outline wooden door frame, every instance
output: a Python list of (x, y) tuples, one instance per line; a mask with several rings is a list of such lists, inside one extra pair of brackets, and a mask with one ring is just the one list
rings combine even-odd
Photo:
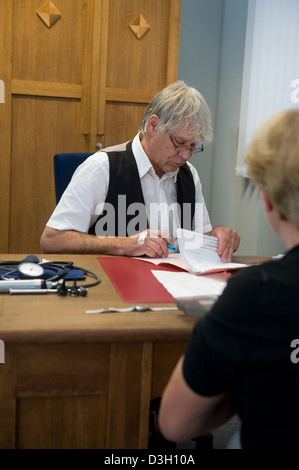
[(0, 114), (0, 126), (1, 130), (0, 135), (1, 162), (0, 181), (0, 222), (1, 226), (0, 235), (0, 252), (7, 252), (9, 244), (10, 191), (11, 141), (11, 90), (12, 68), (11, 56), (12, 54), (12, 0), (0, 0), (0, 44), (6, 45), (0, 49), (0, 79), (4, 82), (5, 98), (5, 102), (0, 104), (1, 111)]

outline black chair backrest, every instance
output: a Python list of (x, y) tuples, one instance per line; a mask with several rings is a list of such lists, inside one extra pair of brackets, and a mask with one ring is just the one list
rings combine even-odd
[(78, 166), (86, 160), (92, 153), (86, 152), (81, 153), (63, 153), (54, 155), (53, 161), (54, 163), (55, 195), (56, 193), (56, 203), (58, 203), (62, 195), (69, 183), (71, 179), (73, 174)]

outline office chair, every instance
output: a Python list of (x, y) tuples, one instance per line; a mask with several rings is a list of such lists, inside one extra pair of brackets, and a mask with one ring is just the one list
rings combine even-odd
[(78, 166), (86, 160), (86, 158), (93, 154), (92, 152), (85, 152), (83, 153), (63, 153), (54, 155), (53, 161), (54, 165), (55, 195), (56, 193), (56, 203), (57, 205), (63, 193), (70, 181), (74, 172)]

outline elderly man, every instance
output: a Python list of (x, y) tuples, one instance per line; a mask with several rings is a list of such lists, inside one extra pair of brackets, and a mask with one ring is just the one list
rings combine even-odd
[(179, 81), (168, 86), (155, 96), (147, 109), (138, 133), (132, 141), (96, 153), (87, 159), (77, 170), (47, 224), (41, 238), (41, 250), (46, 253), (90, 253), (135, 256), (163, 257), (168, 255), (167, 244), (174, 245), (177, 249), (176, 228), (181, 227), (219, 237), (218, 252), (224, 262), (231, 261), (233, 253), (239, 247), (239, 234), (226, 226), (216, 226), (212, 228), (202, 193), (201, 183), (197, 171), (188, 161), (191, 156), (203, 151), (203, 144), (210, 142), (212, 138), (212, 131), (210, 111), (203, 97), (198, 91)]

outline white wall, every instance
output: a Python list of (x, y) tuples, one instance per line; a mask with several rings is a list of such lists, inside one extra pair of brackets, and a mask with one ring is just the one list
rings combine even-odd
[[(217, 111), (219, 74), (222, 32), (224, 0), (182, 0), (181, 25), (180, 48), (178, 78), (184, 80), (187, 84), (195, 87), (203, 94), (211, 110), (214, 122)], [(206, 202), (210, 213), (213, 189), (212, 186), (214, 142), (207, 147), (203, 153), (192, 158), (191, 161), (197, 169), (200, 175)]]
[(213, 225), (222, 224), (235, 228), (241, 234), (241, 242), (238, 254), (250, 254), (274, 255), (283, 251), (283, 244), (271, 231), (264, 218), (258, 191), (251, 187), (247, 180), (235, 175), (242, 82), (248, 0), (182, 0), (182, 15), (179, 66), (178, 78), (197, 88), (205, 97), (212, 112), (215, 131), (215, 140), (199, 157), (193, 157), (191, 161), (199, 172), (203, 187), (206, 202)]
[(298, 101), (294, 87), (298, 84), (299, 70), (298, 54), (299, 34), (298, 24), (299, 14), (299, 0), (250, 0), (248, 10), (244, 66), (243, 75), (238, 152), (236, 174), (246, 176), (247, 170), (244, 160), (244, 149), (250, 142), (259, 127), (265, 120), (278, 113), (287, 109), (298, 109)]

